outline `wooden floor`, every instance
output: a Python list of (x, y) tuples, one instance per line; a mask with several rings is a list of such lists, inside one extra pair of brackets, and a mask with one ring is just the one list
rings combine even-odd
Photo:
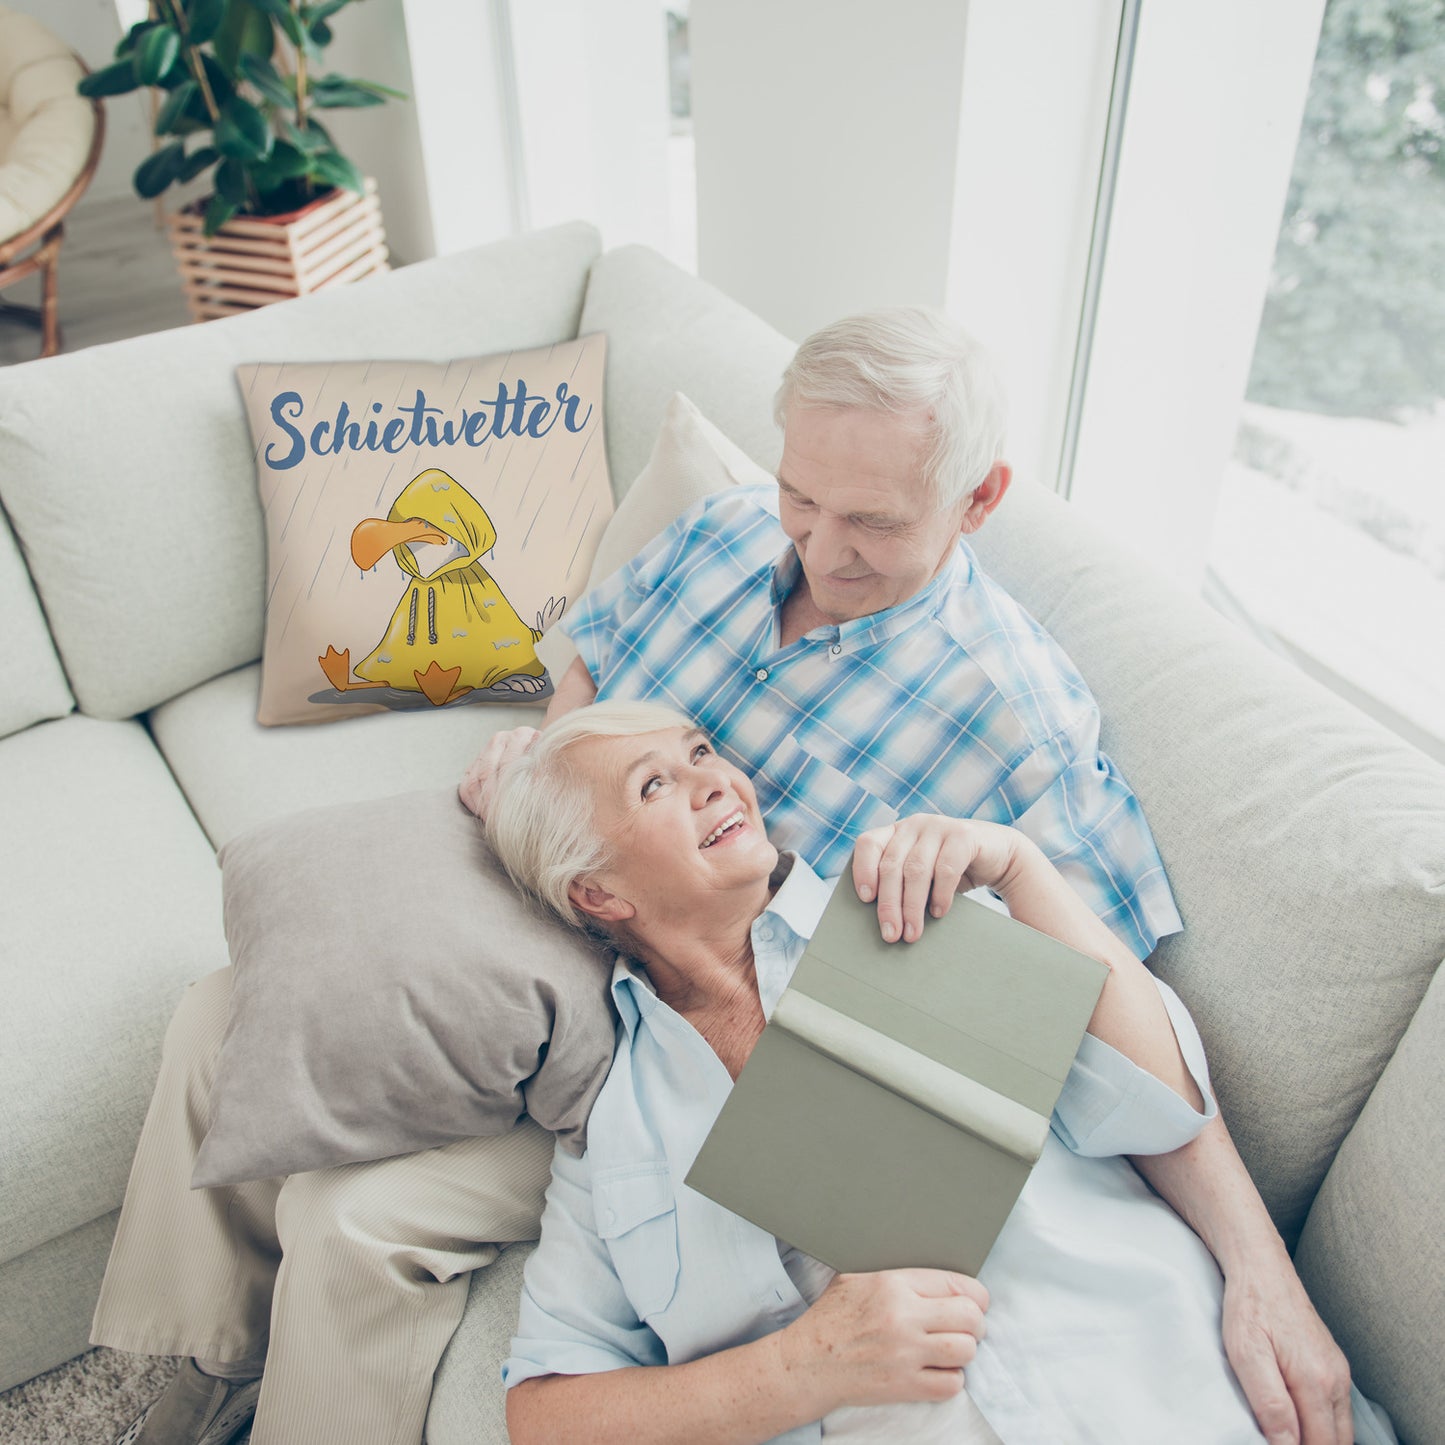
[[(58, 270), (62, 352), (191, 323), (165, 233), (156, 227), (154, 206), (131, 195), (99, 200), (82, 200), (67, 219)], [(39, 329), (0, 309), (0, 366), (38, 358), (41, 343)], [(0, 302), (39, 303), (39, 278), (32, 278), (0, 293)]]

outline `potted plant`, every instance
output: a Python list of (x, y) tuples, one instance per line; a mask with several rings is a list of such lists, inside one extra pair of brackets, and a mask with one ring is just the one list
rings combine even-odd
[(151, 18), (132, 27), (117, 47), (115, 62), (83, 78), (78, 89), (88, 97), (120, 95), (148, 86), (158, 98), (154, 131), (162, 143), (135, 171), (134, 188), (146, 199), (211, 172), (212, 194), (169, 217), (170, 237), (195, 319), (242, 310), (386, 269), (386, 247), (375, 187), (336, 146), (318, 112), (375, 105), (402, 94), (378, 84), (323, 71), (322, 58), (332, 38), (331, 19), (352, 0), (151, 0)]

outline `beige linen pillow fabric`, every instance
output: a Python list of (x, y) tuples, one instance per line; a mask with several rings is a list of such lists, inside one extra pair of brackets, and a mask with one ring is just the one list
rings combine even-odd
[(605, 336), (593, 335), (539, 349), (451, 363), (375, 362), (251, 365), (236, 369), (255, 445), (258, 486), (266, 520), (268, 564), (265, 637), (258, 719), (263, 724), (308, 723), (387, 710), (425, 710), (493, 702), (546, 700), (553, 684), (534, 646), (586, 583), (595, 548), (614, 509), (603, 436)]
[(234, 971), (229, 1022), (210, 1099), (210, 1121), (193, 1176), (194, 1187), (222, 1185), (397, 1155), (509, 1129), (524, 1111), (580, 1152), (589, 1110), (611, 1064), (615, 1023), (610, 1001), (611, 956), (575, 930), (529, 909), (507, 877), (475, 821), (449, 789), (310, 810), (253, 828), (222, 847), (224, 920)]
[[(599, 543), (587, 585), (589, 589), (627, 563), (677, 517), (708, 496), (732, 486), (775, 482), (774, 478), (713, 425), (687, 397), (679, 392), (672, 396), (647, 464), (625, 495)], [(554, 676), (560, 677), (579, 653), (560, 628), (549, 632), (538, 646), (538, 653)]]

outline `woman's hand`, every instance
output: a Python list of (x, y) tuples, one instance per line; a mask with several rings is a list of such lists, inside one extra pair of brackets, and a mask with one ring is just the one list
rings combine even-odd
[(992, 887), (1002, 892), (1009, 886), (1025, 852), (1035, 846), (1015, 829), (996, 824), (921, 813), (862, 834), (856, 844), (853, 861), (853, 879), (859, 898), (868, 903), (876, 897), (882, 937), (887, 941), (915, 941), (921, 934), (926, 911), (936, 918), (947, 913), (957, 892), (977, 887)]
[(843, 1405), (863, 1406), (896, 1402), (946, 1400), (963, 1390), (963, 1369), (972, 1362), (985, 1332), (984, 1314), (989, 1304), (987, 1289), (970, 1276), (934, 1269), (915, 1268), (836, 1276), (813, 1306), (780, 1333), (779, 1342), (784, 1370), (816, 1385), (821, 1413)]
[(491, 805), (497, 772), (501, 767), (526, 751), (539, 735), (539, 730), (528, 725), (495, 734), (466, 771), (458, 789), (461, 802), (484, 823)]

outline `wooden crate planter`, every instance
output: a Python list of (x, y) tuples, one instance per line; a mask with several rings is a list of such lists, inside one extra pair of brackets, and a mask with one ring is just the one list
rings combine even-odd
[(348, 190), (336, 190), (289, 214), (270, 217), (237, 217), (225, 223), (212, 237), (204, 236), (202, 216), (191, 209), (167, 216), (167, 224), (187, 303), (194, 322), (241, 313), (264, 305), (340, 285), (389, 269), (383, 224), (374, 180), (367, 180), (364, 196)]

